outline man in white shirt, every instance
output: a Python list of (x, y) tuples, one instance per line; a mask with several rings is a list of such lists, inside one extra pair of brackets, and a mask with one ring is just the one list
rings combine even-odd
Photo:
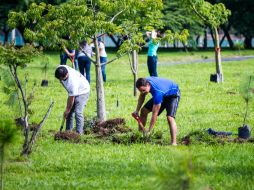
[(60, 80), (60, 81), (68, 93), (68, 98), (65, 113), (64, 111), (64, 116), (66, 119), (66, 130), (72, 130), (73, 126), (74, 114), (75, 112), (76, 126), (76, 132), (80, 134), (83, 132), (84, 123), (84, 119), (83, 112), (89, 97), (90, 91), (90, 87), (89, 83), (84, 76), (77, 71), (68, 66), (64, 65), (60, 65), (56, 70), (55, 73), (55, 77)]

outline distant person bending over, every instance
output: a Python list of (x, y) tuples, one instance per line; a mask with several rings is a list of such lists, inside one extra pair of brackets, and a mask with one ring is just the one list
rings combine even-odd
[(91, 60), (88, 58), (91, 58), (93, 54), (92, 48), (85, 40), (81, 42), (80, 43), (78, 55), (78, 63), (79, 69), (81, 74), (85, 76), (89, 83), (90, 83), (90, 74)]
[[(177, 131), (177, 126), (175, 120), (176, 113), (180, 99), (180, 92), (179, 88), (177, 84), (170, 80), (157, 77), (150, 77), (146, 78), (139, 78), (136, 83), (136, 86), (140, 92), (138, 102), (135, 113), (137, 116), (141, 108), (141, 113), (140, 118), (143, 125), (145, 127), (147, 121), (147, 117), (150, 112), (152, 112), (149, 128), (147, 132), (149, 134), (152, 130), (157, 120), (157, 116), (161, 114), (165, 108), (167, 112), (167, 120), (170, 128), (171, 140), (171, 145), (177, 145), (176, 137)], [(152, 98), (142, 107), (146, 96), (150, 91)], [(142, 126), (139, 126), (140, 131)]]
[[(98, 38), (99, 53), (100, 55), (100, 63), (102, 64), (107, 62), (107, 55), (105, 49), (105, 45), (101, 38)], [(103, 79), (104, 82), (106, 82), (106, 64), (102, 65), (101, 67)]]
[(158, 62), (157, 51), (159, 46), (159, 42), (155, 42), (155, 40), (157, 37), (157, 32), (155, 32), (154, 30), (151, 32), (146, 32), (146, 34), (148, 38), (148, 52), (147, 63), (148, 69), (150, 76), (154, 76), (156, 77), (158, 76), (157, 71), (157, 60)]
[(66, 119), (66, 130), (72, 130), (73, 126), (74, 115), (75, 113), (76, 125), (76, 132), (80, 134), (83, 133), (84, 121), (84, 119), (83, 112), (89, 97), (90, 91), (90, 86), (86, 78), (77, 71), (68, 66), (60, 66), (56, 69), (55, 73), (55, 77), (60, 80), (61, 83), (67, 91), (68, 93), (68, 98), (65, 113), (64, 111), (64, 116)]
[(65, 50), (60, 53), (60, 65), (66, 65), (67, 63), (68, 58), (73, 64), (73, 62), (75, 55), (75, 50), (70, 50), (66, 48), (63, 49)]

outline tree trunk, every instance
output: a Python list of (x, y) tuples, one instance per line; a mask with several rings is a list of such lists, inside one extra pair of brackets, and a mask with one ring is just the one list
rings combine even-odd
[(97, 119), (100, 121), (105, 121), (106, 119), (106, 114), (105, 101), (104, 90), (102, 74), (101, 69), (100, 57), (99, 52), (98, 41), (96, 37), (94, 37), (95, 50), (96, 54), (96, 62), (95, 67), (96, 71), (96, 83), (97, 101)]
[(28, 147), (29, 136), (29, 132), (28, 115), (28, 104), (27, 100), (26, 95), (21, 85), (20, 81), (18, 77), (17, 71), (17, 67), (15, 66), (9, 66), (10, 71), (21, 94), (22, 100), (24, 107), (24, 137), (25, 137), (23, 145), (23, 149), (21, 153), (21, 155), (23, 155), (23, 151)]
[(11, 32), (11, 42), (15, 47), (15, 41), (16, 37), (15, 39), (16, 33), (16, 29), (13, 29)]
[(43, 118), (39, 124), (34, 130), (31, 137), (27, 147), (26, 149), (23, 149), (22, 155), (27, 155), (31, 153), (32, 152), (32, 148), (35, 143), (36, 139), (36, 137), (39, 131), (44, 124), (48, 117), (51, 111), (54, 104), (54, 102), (51, 102), (51, 103), (46, 113)]
[(137, 79), (138, 65), (138, 55), (136, 50), (133, 50), (132, 53), (132, 66), (133, 70), (132, 74), (133, 72), (134, 82), (134, 96), (137, 96), (137, 92), (136, 83)]
[(230, 26), (226, 27), (224, 27), (222, 28), (227, 39), (230, 47), (232, 50), (234, 47), (234, 42), (233, 42), (229, 33)]
[(8, 33), (9, 31), (7, 25), (5, 25), (4, 28), (3, 33), (4, 31), (4, 43), (5, 45), (8, 41)]
[[(213, 33), (213, 29), (211, 28), (210, 28), (210, 32), (213, 42), (215, 48), (216, 46), (216, 41), (215, 37)], [(217, 29), (216, 30), (217, 32)], [(216, 35), (216, 34), (215, 33), (215, 35)]]
[(221, 47), (225, 39), (226, 36), (225, 33), (220, 41), (220, 45)]
[(117, 41), (113, 35), (108, 35), (111, 39), (112, 41), (115, 45), (118, 50), (120, 46), (120, 40), (118, 39)]
[(207, 49), (207, 29), (205, 27), (204, 34), (204, 42), (203, 49)]
[(218, 83), (223, 82), (224, 79), (223, 78), (222, 68), (221, 61), (221, 51), (219, 43), (219, 38), (218, 29), (216, 28), (214, 28), (215, 36), (215, 54), (216, 68), (217, 80), (216, 82)]
[(196, 47), (193, 48), (197, 48), (199, 45), (199, 43), (200, 35), (197, 35), (196, 40)]
[(251, 44), (252, 39), (253, 38), (249, 36), (245, 36), (244, 44), (246, 49), (251, 49), (252, 47), (252, 42)]

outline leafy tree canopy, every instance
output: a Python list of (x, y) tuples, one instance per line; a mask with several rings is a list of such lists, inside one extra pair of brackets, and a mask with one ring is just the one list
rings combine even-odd
[(20, 66), (21, 67), (25, 67), (27, 63), (31, 62), (35, 54), (38, 54), (38, 50), (36, 49), (31, 45), (26, 45), (21, 48), (17, 48), (11, 45), (6, 45), (4, 46), (0, 46), (0, 64), (3, 64), (7, 66), (12, 66), (16, 67)]
[(163, 12), (162, 10), (164, 16), (163, 18), (165, 25), (165, 29), (169, 29), (175, 32), (179, 32), (185, 29), (189, 29), (190, 35), (193, 34), (199, 34), (203, 33), (203, 29), (202, 28), (200, 19), (196, 17), (195, 13), (186, 10), (186, 5), (185, 5), (181, 3), (180, 4), (178, 0), (173, 0), (167, 1), (169, 0), (164, 0), (163, 3), (164, 7)]
[(204, 0), (183, 0), (181, 1), (190, 7), (189, 11), (190, 10), (194, 11), (199, 18), (203, 23), (204, 24), (213, 28), (217, 28), (221, 25), (227, 22), (228, 18), (231, 13), (231, 11), (227, 9), (223, 3), (218, 3), (213, 5), (210, 3)]
[[(95, 38), (104, 33), (113, 34), (118, 34), (122, 36), (127, 36), (127, 39), (122, 45), (119, 51), (120, 53), (122, 52), (140, 48), (139, 44), (144, 43), (142, 31), (147, 30), (158, 29), (163, 27), (162, 14), (163, 5), (162, 0), (144, 0), (140, 1), (132, 0), (96, 0), (92, 1), (80, 0), (73, 0), (61, 4), (58, 6), (43, 3), (37, 4), (33, 3), (26, 12), (11, 12), (9, 15), (9, 20), (8, 24), (12, 27), (16, 27), (19, 25), (23, 25), (28, 26), (25, 31), (25, 37), (32, 42), (37, 42), (45, 46), (53, 48), (58, 48), (62, 46), (71, 47), (77, 47), (79, 42), (85, 39), (88, 41)], [(178, 34), (167, 38), (169, 39), (180, 36), (183, 37), (183, 35)], [(185, 31), (184, 36), (188, 33)], [(167, 34), (173, 34), (172, 32)]]

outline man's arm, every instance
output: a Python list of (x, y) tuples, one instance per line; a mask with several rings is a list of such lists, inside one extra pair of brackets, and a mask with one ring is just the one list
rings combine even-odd
[(137, 103), (136, 111), (134, 111), (138, 114), (144, 102), (146, 94), (144, 94), (140, 93), (138, 100), (138, 105)]
[(148, 39), (149, 38), (150, 40), (152, 32), (148, 32), (147, 30), (146, 34)]
[(151, 132), (156, 122), (157, 118), (161, 105), (162, 104), (155, 104), (157, 105), (153, 105), (152, 114), (151, 121), (150, 122), (149, 131), (147, 132)]
[(67, 118), (71, 110), (74, 103), (75, 97), (76, 96), (69, 96), (67, 102), (66, 109), (64, 113), (64, 117)]
[(74, 57), (75, 55), (75, 50), (71, 53), (69, 52), (67, 48), (64, 47), (64, 50), (66, 54), (70, 57)]

